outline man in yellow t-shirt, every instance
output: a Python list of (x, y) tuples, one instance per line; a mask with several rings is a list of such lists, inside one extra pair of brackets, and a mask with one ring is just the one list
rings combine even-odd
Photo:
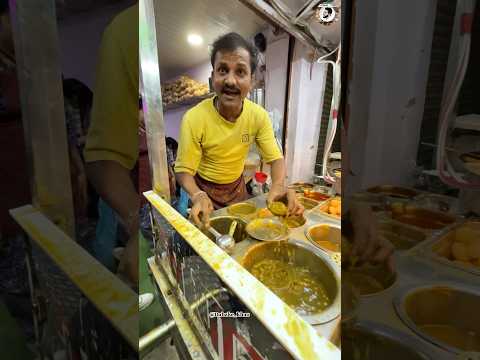
[(253, 76), (256, 66), (256, 52), (253, 46), (237, 33), (230, 33), (221, 37), (214, 42), (211, 55), (213, 87), (217, 95), (213, 98), (205, 100), (188, 111), (184, 116), (181, 127), (179, 148), (175, 165), (178, 181), (190, 196), (193, 203), (191, 215), (196, 224), (208, 225), (210, 215), (214, 208), (220, 208), (247, 198), (246, 186), (242, 175), (250, 144), (256, 143), (264, 160), (271, 165), (272, 186), (267, 198), (268, 203), (287, 195), (289, 213), (300, 214), (304, 211), (293, 191), (287, 191), (285, 184), (285, 164), (283, 156), (276, 142), (270, 120), (266, 111), (246, 98), (252, 87)]
[[(137, 162), (139, 150), (138, 136), (139, 118), (138, 100), (139, 92), (138, 33), (138, 3), (115, 17), (104, 32), (99, 53), (90, 128), (87, 137), (84, 153), (87, 175), (89, 180), (106, 205), (117, 214), (130, 238), (126, 245), (120, 266), (121, 272), (126, 274), (130, 282), (136, 286), (138, 282), (138, 238), (140, 198), (131, 175), (131, 171)], [(97, 244), (108, 248), (111, 244)], [(113, 237), (106, 234), (104, 238)], [(112, 260), (107, 258), (107, 263)]]

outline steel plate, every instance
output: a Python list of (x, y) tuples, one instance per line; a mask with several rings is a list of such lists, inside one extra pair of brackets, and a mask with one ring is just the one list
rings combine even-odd
[(253, 220), (247, 224), (246, 230), (249, 236), (257, 240), (264, 241), (275, 241), (284, 240), (288, 239), (289, 234), (289, 230), (287, 226), (283, 223), (276, 219), (270, 218), (266, 218), (264, 219), (257, 219)]

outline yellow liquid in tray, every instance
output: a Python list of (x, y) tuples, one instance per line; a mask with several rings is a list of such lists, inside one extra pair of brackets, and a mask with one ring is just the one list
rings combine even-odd
[(299, 314), (304, 315), (319, 313), (328, 307), (331, 302), (327, 293), (324, 287), (309, 269), (291, 264), (281, 260), (265, 259), (253, 265), (251, 272), (252, 274)]
[(326, 240), (316, 240), (315, 242), (322, 248), (331, 251), (336, 252), (340, 252), (340, 244), (336, 243)]
[(256, 236), (263, 239), (275, 239), (281, 236), (282, 234), (281, 230), (277, 227), (273, 226), (269, 226), (271, 227), (257, 228), (255, 231)]
[(368, 295), (380, 292), (380, 291), (384, 290), (384, 286), (378, 281), (373, 277), (365, 274), (359, 273), (352, 271), (342, 271), (342, 283), (350, 284), (352, 286), (357, 289), (360, 295)]
[(423, 325), (419, 327), (423, 332), (436, 339), (458, 349), (465, 351), (471, 351), (480, 352), (480, 334), (475, 332), (461, 329), (448, 325), (438, 325), (435, 324), (431, 325)]

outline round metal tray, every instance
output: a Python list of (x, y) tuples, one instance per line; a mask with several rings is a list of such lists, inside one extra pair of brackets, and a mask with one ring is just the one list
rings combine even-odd
[(247, 225), (246, 230), (249, 236), (257, 240), (264, 241), (276, 241), (287, 240), (289, 235), (289, 229), (287, 225), (276, 219), (272, 218), (265, 218), (263, 219), (255, 219), (251, 221)]
[(255, 217), (257, 210), (255, 204), (248, 202), (240, 202), (242, 203), (237, 203), (229, 206), (228, 208), (227, 206), (227, 211), (229, 215), (240, 217), (244, 219), (249, 219)]
[(248, 270), (257, 262), (266, 259), (276, 259), (284, 257), (296, 265), (307, 267), (319, 278), (326, 289), (331, 301), (328, 307), (324, 310), (318, 313), (306, 314), (299, 315), (312, 325), (322, 324), (329, 322), (338, 317), (341, 312), (341, 293), (340, 268), (334, 264), (330, 258), (324, 253), (310, 244), (304, 241), (290, 239), (286, 242), (282, 242), (282, 247), (278, 247), (278, 242), (260, 243), (251, 247), (241, 260), (241, 264)]
[(406, 325), (416, 334), (430, 343), (435, 345), (451, 353), (460, 354), (467, 350), (456, 347), (428, 334), (420, 328), (422, 324), (459, 327), (480, 333), (480, 313), (478, 310), (478, 305), (480, 301), (480, 294), (479, 290), (449, 282), (442, 282), (440, 283), (432, 283), (425, 285), (402, 289), (394, 299), (394, 306), (399, 316)]
[(308, 240), (316, 247), (325, 252), (330, 253), (338, 253), (341, 251), (334, 251), (329, 249), (325, 249), (316, 242), (316, 231), (318, 228), (327, 227), (334, 229), (334, 233), (329, 231), (326, 235), (326, 240), (331, 242), (334, 244), (338, 244), (339, 248), (341, 244), (341, 226), (330, 223), (319, 223), (308, 227), (305, 230), (305, 235)]
[(424, 343), (415, 337), (385, 325), (366, 321), (362, 321), (346, 328), (342, 333), (342, 358), (347, 360), (351, 359), (374, 360), (380, 359), (399, 360), (409, 359), (416, 360), (432, 360), (437, 359), (436, 354)]

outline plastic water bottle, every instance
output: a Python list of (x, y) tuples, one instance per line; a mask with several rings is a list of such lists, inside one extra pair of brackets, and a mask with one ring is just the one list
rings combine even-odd
[(258, 196), (264, 193), (264, 186), (267, 180), (268, 176), (268, 175), (262, 172), (256, 172), (254, 177), (252, 181), (252, 192), (254, 196)]

